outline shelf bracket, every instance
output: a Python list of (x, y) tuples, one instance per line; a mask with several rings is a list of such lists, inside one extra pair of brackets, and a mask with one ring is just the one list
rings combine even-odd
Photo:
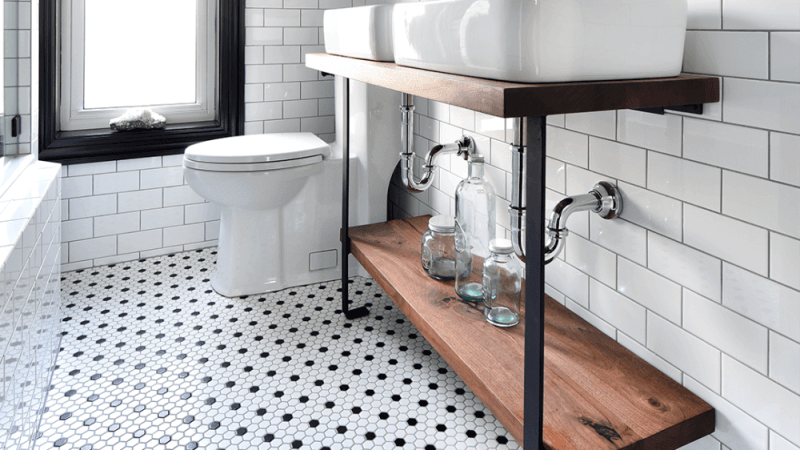
[(687, 105), (683, 105), (660, 107), (635, 108), (635, 110), (643, 112), (656, 114), (663, 115), (667, 111), (674, 111), (687, 113), (691, 114), (702, 115), (703, 113), (703, 104), (689, 104)]

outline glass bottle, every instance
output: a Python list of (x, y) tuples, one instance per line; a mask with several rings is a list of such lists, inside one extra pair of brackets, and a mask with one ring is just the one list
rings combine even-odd
[(489, 323), (499, 327), (508, 327), (516, 325), (520, 319), (521, 292), (523, 271), (521, 263), (514, 253), (512, 241), (504, 239), (494, 239), (489, 246), (492, 255), (484, 261), (483, 268), (484, 310), (484, 316)]
[(454, 217), (449, 215), (439, 215), (429, 218), (428, 229), (423, 235), (421, 253), (422, 267), (430, 277), (439, 280), (451, 280), (455, 278), (455, 246), (454, 242), (455, 234), (455, 224)]
[(469, 177), (460, 182), (455, 192), (456, 212), (455, 220), (456, 224), (456, 265), (455, 288), (457, 295), (466, 301), (479, 302), (483, 300), (482, 276), (483, 261), (490, 255), (488, 246), (490, 241), (495, 238), (496, 229), (495, 208), (495, 191), (491, 184), (484, 178), (484, 158), (480, 155), (470, 155), (469, 160)]

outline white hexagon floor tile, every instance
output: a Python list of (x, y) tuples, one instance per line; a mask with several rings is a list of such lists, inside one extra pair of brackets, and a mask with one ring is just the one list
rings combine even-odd
[(216, 248), (212, 248), (66, 273), (62, 280), (63, 335), (52, 386), (36, 443), (38, 447), (85, 450), (135, 448), (226, 449), (336, 449), (373, 448), (390, 449), (521, 448), (371, 279), (354, 277), (349, 288), (355, 305), (368, 305), (371, 315), (349, 322), (337, 307), (341, 282), (335, 281), (291, 288), (273, 293), (229, 299), (215, 294), (208, 281), (216, 260)]

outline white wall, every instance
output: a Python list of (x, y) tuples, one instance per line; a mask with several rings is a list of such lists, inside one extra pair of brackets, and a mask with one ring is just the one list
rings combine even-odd
[[(548, 209), (564, 196), (585, 193), (600, 179), (616, 183), (624, 194), (625, 208), (621, 220), (605, 221), (586, 212), (570, 218), (566, 251), (546, 269), (547, 293), (714, 406), (717, 412), (717, 432), (687, 447), (694, 450), (747, 449), (796, 450), (800, 447), (800, 8), (796, 1), (689, 0), (691, 15), (683, 71), (722, 76), (722, 102), (706, 106), (703, 116), (669, 114), (661, 116), (626, 110), (547, 117), (547, 189)], [(439, 142), (452, 142), (463, 133), (476, 137), (479, 151), (488, 156), (487, 175), (501, 197), (497, 205), (499, 233), (507, 235), (511, 177), (508, 124), (504, 120), (442, 104), (417, 99), (417, 155)], [(433, 189), (413, 196), (394, 183), (390, 195), (394, 217), (454, 212), (453, 191), (468, 169), (463, 161), (451, 157), (441, 163)]]

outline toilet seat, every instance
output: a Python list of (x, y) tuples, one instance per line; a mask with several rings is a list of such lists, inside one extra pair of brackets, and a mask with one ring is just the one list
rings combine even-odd
[(189, 146), (184, 153), (184, 166), (191, 169), (211, 171), (237, 172), (266, 171), (299, 167), (320, 162), (330, 154), (330, 146), (312, 133), (303, 132), (301, 133), (276, 133), (256, 135), (237, 136), (207, 141)]

